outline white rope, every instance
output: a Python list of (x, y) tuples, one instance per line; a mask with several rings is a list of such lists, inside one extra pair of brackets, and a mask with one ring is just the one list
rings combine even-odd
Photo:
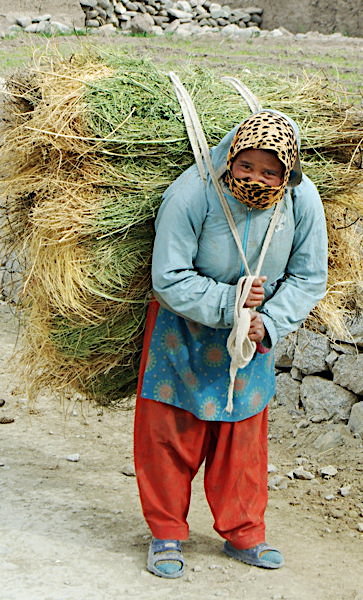
[[(202, 157), (209, 173), (224, 211), (240, 254), (242, 260), (247, 274), (250, 275), (249, 267), (243, 250), (241, 241), (229, 206), (225, 198), (223, 191), (212, 164), (208, 144), (193, 103), (187, 91), (177, 76), (171, 72), (169, 76), (174, 86), (186, 123), (192, 124), (195, 133), (190, 140), (194, 154), (199, 157), (196, 161), (201, 178), (205, 182), (204, 171), (204, 164), (201, 172), (200, 167), (200, 155)], [(195, 135), (197, 139), (198, 149), (195, 148)], [(189, 131), (187, 127), (188, 136)]]
[[(227, 348), (231, 358), (230, 369), (230, 379), (227, 404), (225, 410), (231, 414), (233, 407), (233, 397), (235, 380), (238, 369), (244, 368), (251, 360), (256, 350), (256, 343), (248, 338), (251, 319), (250, 309), (243, 308), (254, 280), (260, 273), (265, 255), (277, 223), (280, 213), (280, 203), (276, 205), (261, 251), (255, 275), (251, 274), (234, 219), (221, 185), (213, 166), (206, 138), (191, 98), (181, 82), (174, 72), (170, 72), (169, 76), (173, 84), (185, 121), (187, 131), (201, 178), (206, 184), (206, 175), (205, 164), (210, 176), (223, 209), (243, 263), (247, 276), (242, 277), (238, 280), (236, 288), (236, 298), (234, 310), (234, 324), (227, 341)], [(237, 80), (233, 78), (223, 78), (235, 86), (249, 104), (251, 110), (259, 110), (259, 103), (250, 91)], [(246, 96), (250, 99), (247, 101)]]
[(244, 98), (250, 109), (252, 113), (262, 111), (262, 106), (257, 98), (251, 91), (248, 87), (236, 78), (232, 77), (226, 77), (221, 77), (222, 81), (225, 81), (233, 86), (240, 94)]

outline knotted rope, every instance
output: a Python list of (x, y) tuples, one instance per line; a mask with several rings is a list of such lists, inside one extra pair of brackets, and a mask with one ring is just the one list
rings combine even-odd
[[(225, 409), (230, 414), (233, 410), (233, 396), (236, 374), (238, 370), (248, 365), (256, 350), (256, 343), (248, 338), (251, 319), (250, 309), (244, 307), (245, 303), (254, 280), (260, 273), (264, 258), (280, 214), (280, 202), (276, 206), (267, 231), (261, 251), (255, 275), (251, 274), (233, 216), (223, 191), (222, 186), (213, 166), (206, 138), (191, 97), (175, 73), (170, 72), (169, 76), (171, 80), (184, 117), (186, 128), (200, 176), (203, 182), (207, 184), (207, 171), (210, 176), (221, 204), (244, 266), (247, 276), (239, 278), (236, 288), (236, 298), (234, 310), (234, 324), (227, 341), (227, 347), (231, 360), (229, 373), (230, 379), (227, 403)], [(241, 82), (233, 78), (224, 78), (227, 82), (231, 83), (244, 98), (253, 112), (261, 108), (256, 98)]]

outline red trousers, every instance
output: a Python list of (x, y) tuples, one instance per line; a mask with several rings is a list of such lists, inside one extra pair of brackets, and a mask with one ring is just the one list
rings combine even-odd
[(191, 482), (205, 459), (204, 481), (206, 496), (214, 518), (214, 529), (237, 549), (247, 549), (265, 540), (264, 515), (267, 503), (267, 408), (257, 415), (240, 422), (212, 422), (200, 420), (190, 413), (179, 408), (138, 396), (135, 417), (135, 468), (143, 512), (154, 538), (186, 540), (188, 536), (187, 516), (190, 502)]

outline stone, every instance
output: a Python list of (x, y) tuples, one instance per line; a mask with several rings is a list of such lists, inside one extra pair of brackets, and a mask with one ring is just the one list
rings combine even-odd
[(98, 15), (98, 13), (96, 9), (88, 9), (86, 12), (86, 19), (88, 20), (95, 19)]
[(91, 28), (99, 28), (100, 24), (98, 20), (94, 19), (90, 19), (85, 21), (85, 26)]
[(107, 19), (107, 24), (111, 24), (116, 28), (120, 27), (119, 26), (118, 18), (115, 13), (112, 16)]
[(285, 406), (292, 410), (297, 410), (299, 406), (300, 396), (300, 382), (293, 379), (292, 378), (289, 373), (281, 373), (276, 376), (276, 403), (281, 406)]
[(78, 462), (80, 459), (80, 454), (76, 453), (75, 454), (71, 454), (67, 456), (66, 455), (66, 460), (70, 462)]
[(336, 338), (337, 340), (348, 343), (353, 344), (359, 347), (363, 347), (363, 314), (360, 315), (351, 319), (346, 322), (347, 331), (347, 335), (342, 335)]
[(250, 14), (245, 11), (246, 10), (240, 9), (234, 9), (231, 13), (231, 17), (235, 18), (238, 20), (243, 20), (247, 22), (250, 20)]
[(339, 354), (356, 354), (357, 352), (356, 347), (353, 345), (348, 343), (340, 342), (339, 343), (335, 342), (331, 342), (330, 346), (332, 350), (334, 350)]
[(270, 31), (269, 30), (268, 37), (276, 38), (285, 36), (284, 35), (280, 28), (276, 28)]
[(107, 24), (100, 26), (96, 33), (98, 33), (106, 35), (112, 35), (117, 33), (117, 30), (113, 24), (109, 23), (110, 24)]
[(156, 16), (154, 17), (154, 21), (156, 25), (161, 27), (165, 26), (165, 24), (169, 22), (168, 18), (166, 17), (160, 16)]
[(239, 35), (240, 28), (234, 23), (230, 23), (230, 25), (228, 25), (221, 30), (221, 34), (228, 37), (229, 36)]
[(209, 30), (209, 21), (207, 19), (203, 18), (202, 18), (199, 23), (199, 24), (201, 28), (208, 27)]
[(359, 436), (363, 437), (363, 400), (353, 405), (350, 415), (348, 423), (348, 429), (354, 434), (361, 435)]
[(319, 376), (308, 375), (304, 378), (301, 384), (300, 391), (300, 399), (305, 411), (307, 418), (314, 422), (319, 422), (334, 419), (334, 421), (348, 421), (352, 407), (357, 400), (355, 395), (350, 391), (345, 389), (331, 381)]
[(203, 6), (197, 6), (195, 10), (196, 14), (198, 15), (202, 15), (204, 16), (209, 14)]
[(261, 25), (262, 21), (262, 17), (261, 16), (257, 14), (253, 14), (251, 17), (251, 21), (256, 24), (259, 25)]
[(357, 529), (359, 532), (363, 532), (363, 522), (361, 522), (357, 524)]
[(129, 463), (127, 463), (122, 467), (121, 472), (122, 474), (129, 477), (134, 477), (136, 476), (135, 471), (133, 464)]
[[(284, 27), (280, 26), (278, 29), (280, 33), (281, 33), (285, 36), (293, 37), (295, 35), (288, 30)], [(267, 31), (266, 33), (268, 33)]]
[[(124, 32), (128, 32), (130, 29), (131, 20), (130, 19), (126, 21), (126, 20), (119, 21), (119, 25), (123, 33)], [(124, 19), (124, 17), (121, 18)]]
[(351, 485), (347, 485), (342, 487), (338, 490), (341, 496), (345, 497), (349, 495), (351, 490)]
[(270, 490), (287, 489), (288, 485), (289, 485), (289, 481), (286, 477), (278, 475), (275, 475), (269, 479), (268, 482), (268, 487)]
[(135, 3), (137, 7), (137, 11), (143, 13), (143, 14), (147, 13), (146, 8), (144, 4), (139, 2), (135, 2)]
[[(22, 31), (23, 31), (23, 29), (20, 25), (16, 24), (13, 24), (9, 26), (8, 31), (9, 34), (16, 34)], [(6, 297), (5, 295), (4, 297)]]
[(161, 36), (164, 35), (164, 32), (162, 27), (158, 25), (156, 25), (152, 27), (152, 33), (157, 36)]
[(106, 11), (102, 8), (98, 6), (96, 10), (97, 10), (98, 15), (104, 22), (106, 19), (107, 15)]
[(97, 5), (103, 9), (106, 10), (112, 6), (112, 2), (111, 4), (110, 0), (97, 0)]
[(314, 474), (306, 470), (305, 470), (303, 465), (301, 465), (293, 470), (294, 477), (298, 479), (305, 480), (311, 480), (315, 478)]
[(360, 314), (360, 316), (354, 319), (348, 323), (348, 329), (352, 337), (352, 341), (359, 347), (363, 347), (363, 314)]
[(137, 11), (137, 7), (138, 8), (136, 4), (132, 2), (125, 2), (125, 7), (130, 11)]
[(168, 9), (168, 14), (176, 19), (182, 20), (180, 19), (186, 19), (190, 21), (193, 19), (192, 15), (190, 12), (182, 11), (177, 9), (171, 8)]
[(306, 375), (323, 372), (328, 370), (325, 360), (330, 352), (330, 347), (328, 338), (322, 334), (310, 331), (304, 329), (300, 329), (297, 334), (297, 337), (293, 362), (292, 365), (298, 368)]
[(301, 382), (303, 378), (302, 372), (298, 369), (296, 367), (292, 367), (290, 371), (290, 374), (292, 378), (293, 379)]
[(97, 5), (97, 0), (81, 0), (81, 6), (84, 7), (95, 8)]
[(259, 28), (254, 25), (248, 28), (244, 29), (239, 28), (238, 37), (241, 39), (248, 39), (259, 36), (260, 32)]
[(32, 20), (33, 23), (39, 23), (45, 21), (50, 21), (51, 19), (51, 15), (49, 14), (44, 14), (46, 15), (41, 15), (33, 17)]
[(175, 8), (182, 11), (190, 13), (192, 13), (192, 8), (190, 4), (187, 0), (178, 0), (175, 5)]
[(334, 466), (330, 465), (320, 468), (319, 472), (324, 479), (329, 479), (337, 475), (338, 471)]
[(324, 452), (334, 448), (336, 448), (344, 444), (344, 439), (340, 431), (336, 430), (331, 430), (327, 432), (320, 434), (313, 443), (314, 448), (319, 452)]
[(52, 35), (53, 34), (68, 34), (72, 33), (72, 29), (69, 26), (62, 23), (56, 21), (52, 21), (50, 25)]
[(27, 33), (50, 34), (51, 32), (51, 26), (49, 21), (40, 21), (42, 22), (33, 23), (25, 28), (24, 31)]
[(147, 14), (139, 14), (133, 18), (130, 22), (130, 31), (133, 33), (152, 33), (152, 29), (154, 26), (154, 22), (151, 16)]
[(186, 37), (200, 33), (200, 28), (196, 25), (191, 22), (187, 23), (183, 23), (179, 25), (176, 31), (177, 34)]
[(333, 365), (340, 355), (334, 350), (332, 350), (328, 355), (325, 360), (330, 370), (331, 370)]
[(363, 395), (363, 354), (356, 355), (344, 355), (339, 357), (333, 365), (332, 370), (334, 376), (333, 380), (334, 382), (347, 388), (358, 395)]
[(278, 368), (288, 368), (292, 366), (295, 351), (296, 339), (296, 335), (297, 334), (293, 333), (280, 340), (276, 345), (274, 350), (275, 356), (275, 366)]
[(174, 20), (167, 25), (166, 26), (164, 30), (165, 33), (174, 33), (177, 29), (180, 24), (178, 20)]
[(231, 11), (226, 9), (226, 7), (221, 7), (213, 9), (212, 10), (212, 6), (210, 9), (210, 14), (212, 18), (217, 19), (221, 18), (226, 19), (230, 18)]
[(32, 18), (28, 16), (21, 16), (16, 18), (16, 24), (23, 28), (27, 27), (27, 26), (31, 25), (32, 22)]

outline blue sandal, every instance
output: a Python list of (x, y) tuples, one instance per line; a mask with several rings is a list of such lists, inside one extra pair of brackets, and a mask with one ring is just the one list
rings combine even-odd
[(225, 542), (223, 550), (228, 556), (250, 565), (270, 569), (274, 569), (282, 567), (284, 564), (284, 559), (279, 550), (270, 546), (266, 543), (261, 543), (251, 548), (243, 550), (234, 548), (228, 541)]
[(184, 558), (182, 554), (181, 542), (178, 540), (164, 540), (153, 538), (149, 546), (147, 568), (150, 572), (158, 576), (166, 578), (177, 578), (184, 575)]

